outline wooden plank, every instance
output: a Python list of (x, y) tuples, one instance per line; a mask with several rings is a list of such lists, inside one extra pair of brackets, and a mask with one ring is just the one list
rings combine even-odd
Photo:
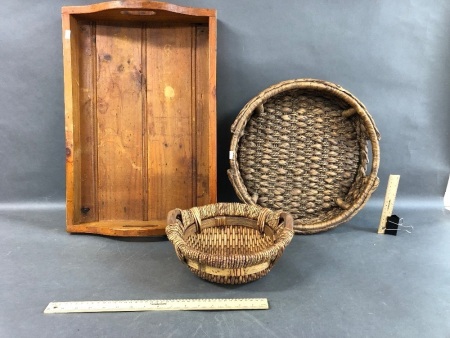
[(143, 77), (141, 65), (142, 29), (137, 27), (97, 25), (96, 34), (97, 58), (97, 116), (98, 126), (97, 130), (98, 138), (98, 180), (99, 220), (118, 219), (143, 219), (143, 208), (142, 204), (143, 192), (142, 188), (143, 180), (142, 118), (142, 93)]
[(164, 219), (168, 211), (175, 208), (188, 208), (194, 205), (192, 193), (193, 181), (193, 166), (195, 162), (194, 154), (192, 150), (192, 101), (192, 28), (188, 25), (173, 26), (165, 25), (163, 26), (148, 26), (147, 31), (147, 95), (148, 135), (149, 205), (148, 210), (150, 219)]
[(91, 23), (80, 24), (80, 81), (80, 131), (81, 183), (81, 201), (80, 210), (75, 211), (80, 214), (80, 222), (91, 222), (98, 219), (98, 214), (96, 190), (97, 155), (96, 108), (96, 87), (95, 83), (96, 77), (96, 69), (95, 25)]
[(144, 24), (142, 28), (141, 46), (141, 50), (142, 76), (143, 79), (142, 84), (142, 98), (143, 96), (142, 105), (142, 155), (143, 159), (142, 163), (143, 169), (142, 186), (143, 196), (142, 200), (143, 212), (143, 220), (148, 222), (148, 200), (149, 196), (148, 185), (148, 134), (147, 129), (148, 125), (147, 104), (147, 49), (146, 45), (147, 37), (147, 30)]
[(195, 55), (193, 67), (193, 72), (195, 76), (194, 106), (195, 116), (193, 128), (196, 132), (194, 139), (196, 141), (194, 149), (196, 153), (196, 186), (194, 192), (196, 193), (194, 197), (197, 205), (204, 205), (210, 203), (210, 186), (209, 182), (210, 170), (209, 166), (211, 161), (209, 149), (210, 143), (210, 127), (209, 104), (210, 100), (209, 95), (209, 46), (208, 44), (209, 34), (207, 26), (194, 26), (195, 50)]
[(73, 108), (73, 101), (72, 88), (73, 84), (72, 75), (72, 49), (70, 37), (71, 33), (70, 16), (66, 14), (62, 14), (62, 36), (63, 54), (64, 76), (64, 95), (65, 117), (65, 144), (66, 160), (65, 164), (66, 178), (66, 225), (69, 226), (74, 223), (73, 217), (74, 211), (73, 199), (74, 191), (73, 156), (73, 151), (74, 147), (73, 142), (73, 116), (72, 112)]
[(63, 41), (64, 75), (65, 117), (65, 131), (66, 153), (66, 224), (77, 224), (79, 221), (79, 213), (75, 212), (80, 208), (80, 157), (77, 148), (79, 145), (79, 88), (78, 84), (79, 78), (79, 64), (78, 60), (79, 50), (79, 45), (78, 22), (73, 18), (67, 15), (62, 15)]
[(209, 53), (208, 62), (209, 72), (208, 95), (209, 99), (208, 104), (209, 136), (208, 142), (209, 152), (209, 203), (216, 203), (217, 199), (217, 134), (216, 130), (217, 128), (216, 105), (216, 74), (217, 52), (217, 18), (215, 14), (210, 16), (208, 21), (209, 27), (208, 45)]

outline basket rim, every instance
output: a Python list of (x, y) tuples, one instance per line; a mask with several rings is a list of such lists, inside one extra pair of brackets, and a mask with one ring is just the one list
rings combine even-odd
[(227, 173), (236, 193), (240, 200), (251, 205), (256, 205), (256, 203), (249, 194), (239, 169), (239, 160), (238, 155), (239, 142), (244, 133), (245, 127), (255, 111), (260, 105), (265, 103), (270, 98), (282, 92), (295, 89), (313, 89), (325, 91), (338, 97), (354, 108), (361, 119), (366, 129), (368, 139), (371, 143), (371, 151), (372, 159), (371, 163), (370, 174), (364, 178), (364, 188), (356, 201), (340, 214), (332, 219), (308, 224), (302, 224), (297, 220), (294, 221), (294, 228), (295, 232), (304, 234), (315, 233), (331, 229), (353, 217), (367, 202), (373, 191), (377, 188), (379, 181), (377, 176), (380, 159), (380, 150), (379, 146), (380, 134), (372, 117), (363, 103), (347, 90), (336, 84), (322, 80), (307, 78), (287, 80), (273, 85), (264, 90), (248, 102), (239, 113), (231, 127), (232, 136), (230, 147), (230, 168)]

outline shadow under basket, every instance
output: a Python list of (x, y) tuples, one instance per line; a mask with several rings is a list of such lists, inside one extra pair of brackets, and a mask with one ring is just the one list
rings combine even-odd
[(274, 212), (266, 208), (236, 203), (219, 203), (186, 210), (174, 209), (168, 213), (168, 225), (166, 229), (167, 236), (174, 246), (178, 258), (187, 265), (192, 272), (198, 276), (209, 281), (222, 284), (242, 284), (256, 280), (266, 275), (281, 256), (285, 248), (290, 242), (293, 236), (293, 218), (289, 213), (281, 212)]
[(363, 207), (380, 182), (377, 176), (379, 164), (379, 133), (372, 118), (363, 104), (349, 92), (335, 84), (315, 79), (298, 79), (279, 83), (268, 88), (247, 103), (241, 111), (232, 126), (232, 138), (230, 150), (230, 168), (228, 175), (239, 198), (247, 204), (255, 204), (274, 210), (285, 210), (294, 217), (294, 232), (305, 234), (328, 230), (350, 219)]

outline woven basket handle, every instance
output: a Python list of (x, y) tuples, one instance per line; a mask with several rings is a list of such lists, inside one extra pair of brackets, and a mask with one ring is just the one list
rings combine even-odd
[(190, 209), (191, 214), (194, 220), (196, 229), (196, 233), (200, 233), (201, 231), (201, 217), (199, 209), (196, 207)]
[(279, 217), (279, 224), (281, 224), (284, 220), (284, 226), (285, 228), (293, 231), (293, 225), (294, 221), (292, 216), (291, 214), (286, 212), (282, 212)]
[[(263, 234), (266, 223), (267, 216), (273, 211), (269, 210), (271, 209), (265, 208), (260, 211), (260, 212), (258, 216), (257, 223), (257, 227), (259, 230), (261, 234)], [(284, 222), (284, 226), (285, 228), (293, 231), (293, 225), (294, 221), (292, 216), (291, 214), (286, 212), (282, 212), (279, 216), (279, 220), (278, 224), (280, 224)]]
[(169, 211), (167, 218), (167, 224), (173, 224), (177, 222), (177, 220), (180, 220), (182, 223), (182, 210), (177, 208), (170, 211)]
[(262, 208), (258, 215), (257, 223), (257, 227), (259, 230), (262, 235), (263, 235), (266, 222), (267, 217), (271, 212), (271, 210), (267, 208)]
[[(167, 224), (173, 224), (177, 222), (177, 220), (178, 220), (183, 223), (182, 214), (182, 210), (177, 208), (170, 211), (169, 211), (167, 218)], [(199, 208), (195, 207), (189, 210), (194, 220), (196, 229), (196, 233), (200, 233), (201, 229), (201, 218)]]

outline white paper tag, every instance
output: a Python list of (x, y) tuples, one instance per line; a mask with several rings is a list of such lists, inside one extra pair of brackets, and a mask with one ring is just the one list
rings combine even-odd
[(229, 158), (230, 160), (234, 159), (234, 151), (229, 151)]
[(70, 39), (71, 35), (71, 30), (65, 30), (65, 39)]

